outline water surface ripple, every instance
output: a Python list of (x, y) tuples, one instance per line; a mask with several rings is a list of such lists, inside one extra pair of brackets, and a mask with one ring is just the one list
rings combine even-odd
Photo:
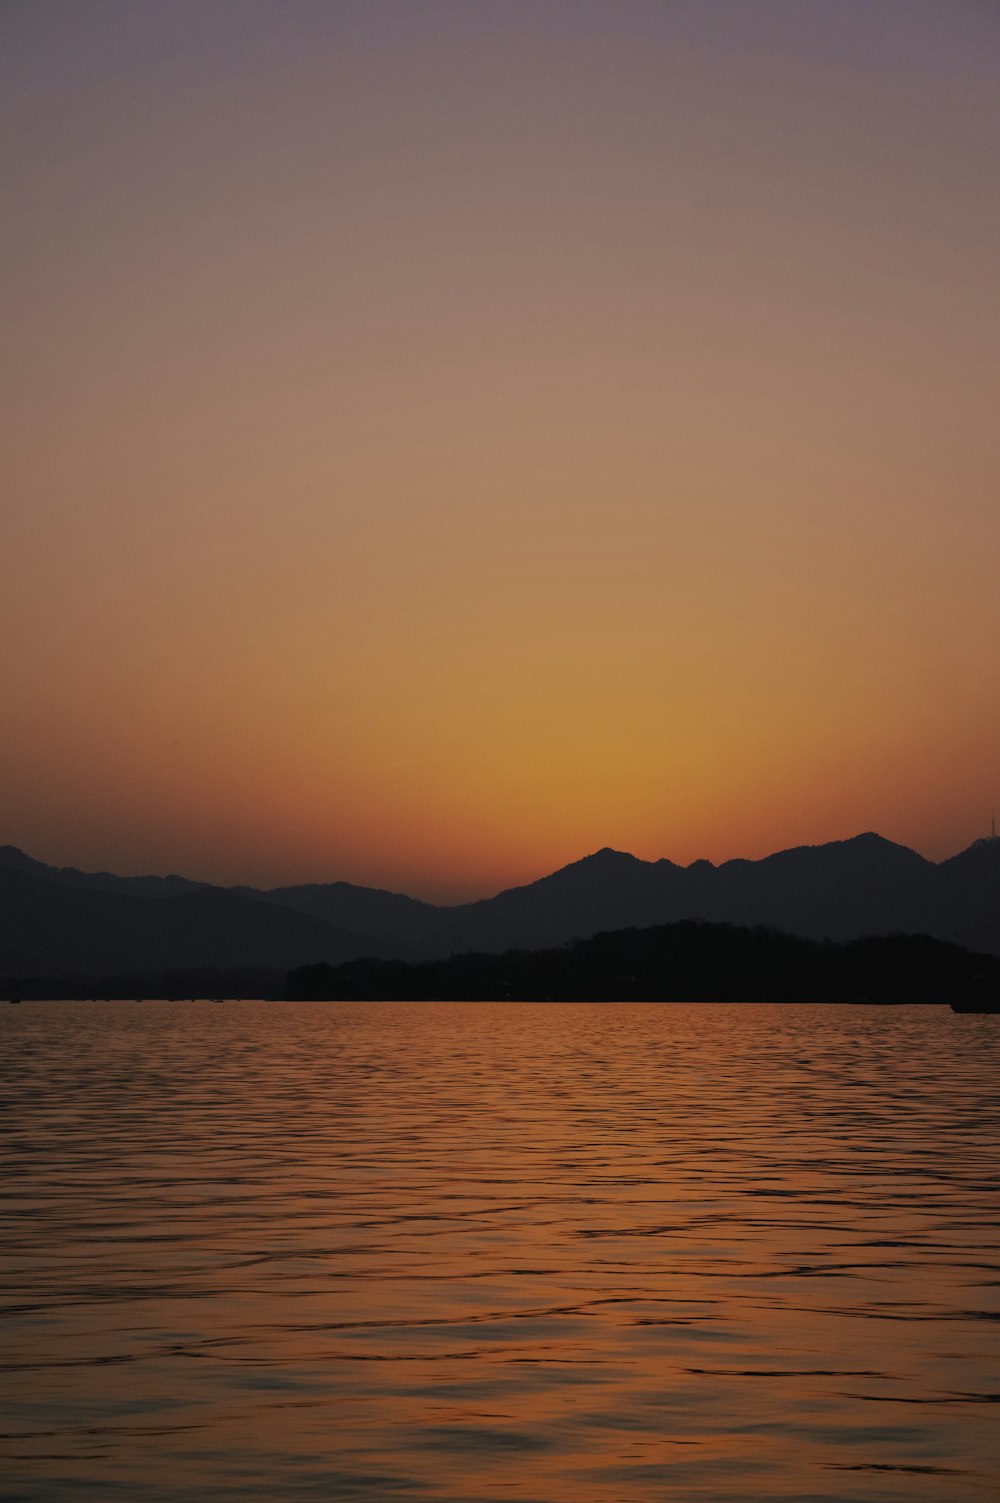
[(2, 1010), (2, 1300), (0, 1498), (14, 1500), (117, 1498), (144, 1503), (240, 1498), (407, 1503), (629, 1503), (650, 1500), (957, 1503), (1000, 1497), (997, 1190), (1000, 1183), (1000, 1020), (929, 1008), (121, 1002), (28, 1004)]

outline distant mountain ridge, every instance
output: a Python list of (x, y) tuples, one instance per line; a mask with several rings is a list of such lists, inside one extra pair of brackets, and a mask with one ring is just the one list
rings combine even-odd
[(132, 968), (260, 965), (283, 969), (320, 962), (338, 963), (360, 957), (421, 960), (474, 951), (555, 947), (605, 931), (697, 920), (740, 925), (769, 925), (809, 939), (847, 940), (875, 934), (922, 934), (1000, 955), (1000, 840), (982, 840), (940, 864), (870, 832), (847, 840), (781, 851), (760, 860), (697, 861), (684, 868), (666, 859), (649, 862), (607, 847), (533, 882), (475, 902), (445, 906), (349, 883), (302, 884), (265, 890), (198, 883), (177, 875), (128, 877), (47, 866), (11, 846), (0, 847), (0, 975), (110, 974)]
[[(106, 977), (134, 971), (159, 975), (193, 970), (255, 968), (282, 972), (294, 952), (305, 965), (330, 949), (343, 960), (374, 952), (361, 937), (292, 909), (245, 898), (221, 888), (191, 884), (158, 897), (147, 884), (130, 891), (105, 887), (101, 873), (93, 884), (76, 880), (83, 875), (39, 877), (22, 863), (9, 864), (0, 851), (0, 977)], [(396, 953), (390, 945), (379, 954)]]

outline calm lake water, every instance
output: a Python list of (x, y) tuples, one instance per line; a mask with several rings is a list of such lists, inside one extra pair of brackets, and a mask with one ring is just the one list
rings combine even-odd
[(3, 1499), (311, 1499), (399, 1503), (631, 1503), (636, 1500), (959, 1503), (1000, 1497), (997, 1190), (1000, 1185), (1000, 1018), (955, 1015), (943, 1008), (253, 1003), (34, 1003), (0, 1009), (3, 1317), (0, 1495)]

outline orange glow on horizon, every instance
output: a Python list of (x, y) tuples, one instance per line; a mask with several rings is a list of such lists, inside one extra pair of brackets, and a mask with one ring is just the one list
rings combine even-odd
[(483, 896), (612, 844), (648, 859), (751, 856), (873, 829), (941, 859), (981, 833), (998, 796), (1000, 595), (996, 341), (990, 328), (1000, 263), (995, 185), (1000, 27), (989, 15), (896, 5), (885, 23), (805, 5), (785, 27), (752, 36), (686, 6), (579, 7), (568, 26), (552, 13), (386, 5), (371, 17), (300, 14), (294, 25), (249, 4), (217, 30), (208, 10), (148, 11), (109, 39), (73, 15), (18, 17), (4, 77), (12, 130), (32, 145), (4, 170), (16, 265), (3, 309), (11, 362), (4, 517), (10, 564), (0, 610), (10, 664), (0, 764), (8, 840), (54, 863), (256, 883), (347, 879), (439, 899)]

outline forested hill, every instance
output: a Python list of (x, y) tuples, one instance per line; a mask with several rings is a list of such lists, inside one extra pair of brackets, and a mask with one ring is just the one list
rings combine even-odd
[(498, 954), (472, 953), (416, 964), (370, 959), (303, 967), (289, 973), (287, 995), (292, 1000), (493, 1000), (945, 1003), (994, 1000), (1000, 997), (1000, 959), (928, 937), (903, 935), (860, 939), (842, 943), (814, 941), (765, 928), (685, 921), (676, 924), (608, 932), (558, 948), (535, 951), (513, 950)]

